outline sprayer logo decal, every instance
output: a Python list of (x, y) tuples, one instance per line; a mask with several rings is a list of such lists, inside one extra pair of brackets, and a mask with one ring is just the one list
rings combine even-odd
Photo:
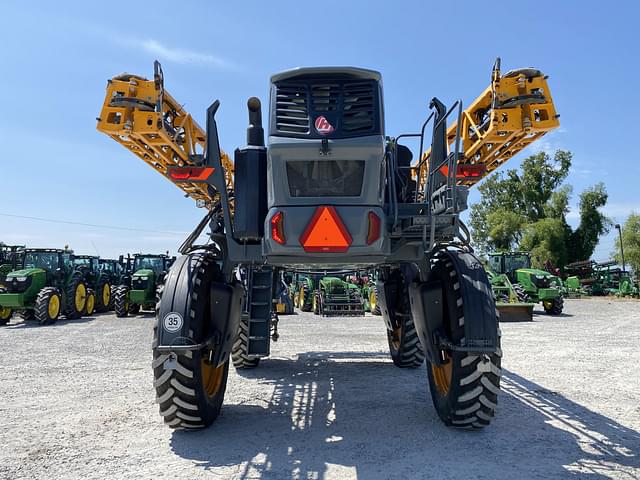
[(326, 135), (333, 132), (334, 128), (324, 116), (320, 116), (316, 118), (315, 123), (315, 127), (318, 132), (322, 135)]

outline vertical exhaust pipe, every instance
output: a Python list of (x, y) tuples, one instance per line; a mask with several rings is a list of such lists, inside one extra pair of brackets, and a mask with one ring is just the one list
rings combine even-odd
[(265, 146), (264, 139), (264, 132), (262, 124), (261, 101), (256, 97), (252, 97), (248, 99), (247, 104), (249, 116), (249, 126), (247, 129), (247, 146), (256, 146), (263, 147)]

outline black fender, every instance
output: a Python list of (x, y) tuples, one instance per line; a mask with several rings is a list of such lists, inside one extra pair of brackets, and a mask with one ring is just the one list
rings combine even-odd
[[(245, 294), (242, 286), (239, 282), (225, 283), (218, 261), (211, 255), (204, 253), (193, 253), (179, 257), (171, 268), (167, 276), (157, 310), (158, 332), (156, 350), (179, 353), (207, 348), (212, 350), (211, 363), (218, 366), (227, 361), (239, 327), (240, 317)], [(208, 322), (207, 336), (194, 340), (192, 331), (203, 331), (203, 328), (195, 328), (194, 322)]]
[[(451, 350), (464, 351), (475, 354), (496, 352), (498, 348), (498, 327), (494, 297), (490, 282), (482, 264), (472, 253), (461, 250), (441, 250), (436, 257), (437, 262), (452, 263), (454, 273), (438, 277), (433, 268), (429, 273), (427, 282), (413, 282), (409, 289), (412, 315), (417, 332), (430, 362), (437, 364), (443, 364), (442, 350)], [(459, 290), (464, 311), (464, 340), (459, 344), (455, 344), (446, 336), (446, 322), (456, 318), (455, 311), (457, 306), (444, 300), (455, 297), (454, 292)]]

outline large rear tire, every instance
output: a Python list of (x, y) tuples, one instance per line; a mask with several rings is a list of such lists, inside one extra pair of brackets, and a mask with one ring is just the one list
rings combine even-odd
[(128, 288), (123, 285), (115, 287), (113, 294), (113, 300), (114, 310), (117, 317), (122, 318), (127, 316), (129, 312), (130, 307), (128, 297)]
[(86, 305), (87, 297), (87, 288), (82, 278), (82, 273), (76, 271), (70, 280), (66, 290), (65, 315), (67, 319), (77, 319), (81, 317)]
[(62, 303), (61, 300), (61, 296), (57, 289), (53, 287), (45, 287), (38, 293), (35, 304), (35, 319), (42, 325), (49, 325), (56, 322), (61, 312)]
[[(177, 355), (157, 351), (157, 338), (160, 319), (156, 312), (156, 323), (154, 327), (153, 354), (153, 369), (156, 398), (160, 413), (167, 425), (176, 429), (197, 429), (206, 427), (215, 421), (221, 410), (228, 376), (229, 360), (217, 367), (208, 363), (210, 350), (206, 349), (188, 351)], [(172, 267), (162, 291), (162, 295), (155, 312), (166, 309), (162, 302), (169, 302), (168, 311), (189, 312), (190, 324), (189, 338), (195, 343), (201, 343), (210, 337), (210, 286), (212, 282), (221, 280), (219, 268), (211, 255), (198, 253), (193, 253), (179, 258)], [(170, 361), (171, 355), (176, 355), (175, 363)]]
[(404, 368), (415, 368), (419, 367), (424, 363), (425, 355), (422, 345), (417, 334), (411, 313), (408, 288), (404, 276), (400, 270), (394, 270), (391, 274), (392, 278), (389, 281), (397, 282), (397, 292), (399, 296), (396, 303), (396, 307), (395, 311), (389, 311), (392, 316), (393, 330), (387, 330), (387, 336), (390, 354), (393, 362), (397, 367)]
[(91, 316), (95, 312), (96, 306), (96, 296), (95, 292), (91, 289), (87, 289), (87, 295), (85, 305), (83, 312), (83, 316)]
[(108, 281), (104, 280), (98, 284), (95, 294), (96, 296), (96, 312), (102, 312), (106, 311), (110, 309), (111, 299), (111, 287)]
[(305, 282), (301, 285), (299, 295), (300, 295), (299, 300), (300, 309), (304, 312), (311, 312), (313, 305), (313, 301), (312, 293), (307, 283)]
[[(498, 349), (496, 353), (478, 355), (457, 351), (445, 351), (446, 363), (441, 366), (429, 364), (427, 370), (432, 399), (438, 415), (446, 425), (456, 427), (482, 428), (488, 425), (496, 410), (501, 376), (501, 352), (498, 338)], [(450, 259), (445, 255), (437, 260), (432, 269), (432, 279), (441, 280), (443, 287), (443, 295), (444, 327), (447, 334), (454, 344), (458, 344), (464, 335), (464, 323), (473, 317), (473, 311), (465, 310), (458, 275)], [(487, 279), (488, 291), (492, 291)], [(496, 325), (499, 319), (496, 309)]]
[(249, 369), (257, 367), (260, 361), (260, 357), (249, 357), (248, 353), (249, 331), (248, 320), (247, 316), (243, 314), (240, 320), (238, 335), (234, 343), (231, 356), (233, 364), (236, 369)]

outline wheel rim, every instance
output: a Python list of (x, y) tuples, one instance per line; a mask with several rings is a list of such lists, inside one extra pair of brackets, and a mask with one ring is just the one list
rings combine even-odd
[(0, 320), (4, 320), (8, 319), (11, 315), (12, 311), (10, 308), (6, 307), (0, 307)]
[(304, 307), (305, 299), (305, 293), (304, 288), (301, 288), (299, 296), (299, 304), (300, 308), (302, 308)]
[(448, 354), (445, 354), (445, 359), (448, 360), (444, 365), (440, 366), (431, 363), (431, 368), (435, 385), (439, 393), (443, 396), (447, 396), (449, 392), (451, 384), (452, 374), (452, 365), (453, 361)]
[(312, 305), (314, 313), (318, 312), (317, 311), (317, 298), (318, 297), (314, 296), (312, 301)]
[(377, 304), (377, 300), (376, 296), (375, 291), (372, 290), (369, 294), (369, 299), (370, 311), (373, 312), (376, 308)]
[(107, 283), (103, 286), (102, 299), (103, 305), (106, 306), (110, 303), (110, 298), (111, 294), (110, 291), (110, 287)]
[(201, 361), (202, 378), (204, 390), (208, 397), (213, 397), (218, 393), (221, 387), (223, 381), (225, 364), (224, 364), (217, 368), (207, 363), (204, 358)]
[(548, 310), (552, 308), (553, 306), (553, 302), (548, 300), (544, 300), (543, 303), (544, 308)]
[(52, 295), (49, 300), (48, 307), (48, 314), (49, 318), (57, 318), (59, 314), (60, 310), (60, 300), (58, 295)]
[(95, 304), (95, 299), (94, 295), (89, 295), (86, 300), (86, 308), (87, 314), (89, 314), (93, 313), (94, 308)]
[(85, 285), (81, 283), (76, 287), (75, 296), (75, 306), (77, 311), (82, 311), (85, 306), (87, 299), (86, 290)]
[(391, 342), (394, 350), (397, 351), (400, 349), (400, 341), (402, 333), (402, 328), (399, 326), (392, 331), (391, 336)]

